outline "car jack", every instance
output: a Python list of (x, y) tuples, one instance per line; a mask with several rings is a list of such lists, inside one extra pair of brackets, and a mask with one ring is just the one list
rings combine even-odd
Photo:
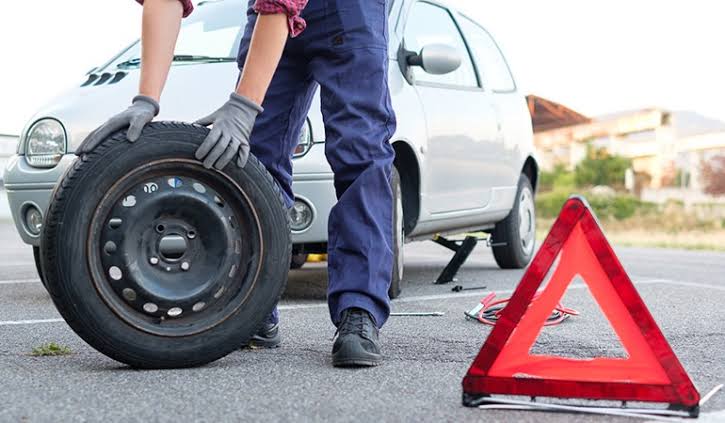
[(455, 253), (443, 270), (434, 283), (437, 284), (446, 284), (453, 281), (460, 268), (466, 261), (476, 246), (480, 238), (474, 236), (468, 235), (461, 241), (450, 240), (442, 236), (435, 235), (432, 240), (436, 243), (445, 247), (455, 252)]

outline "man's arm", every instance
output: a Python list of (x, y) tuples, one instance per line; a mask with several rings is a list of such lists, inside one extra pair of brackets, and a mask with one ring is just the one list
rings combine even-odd
[(175, 46), (180, 29), (181, 20), (185, 10), (183, 4), (177, 0), (146, 0), (143, 7), (142, 30), (142, 50), (139, 94), (150, 97), (158, 102), (167, 78), (173, 58)]
[(287, 16), (283, 14), (268, 14), (259, 16), (256, 23), (240, 81), (237, 87), (237, 93), (251, 100), (257, 104), (261, 105), (272, 78), (280, 60), (289, 33)]
[(288, 17), (283, 14), (268, 14), (259, 16), (256, 23), (241, 78), (236, 90), (222, 107), (210, 115), (197, 121), (200, 125), (213, 125), (212, 129), (196, 153), (196, 158), (203, 161), (204, 166), (208, 168), (213, 166), (221, 170), (230, 162), (236, 158), (236, 164), (241, 168), (245, 166), (250, 150), (249, 139), (258, 113), (263, 111), (261, 105), (278, 64), (288, 36)]
[(257, 20), (239, 84), (236, 93), (248, 98), (257, 104), (261, 105), (272, 78), (277, 67), (288, 36), (296, 37), (305, 29), (306, 25), (300, 14), (307, 4), (307, 0), (255, 0), (254, 10), (259, 14)]

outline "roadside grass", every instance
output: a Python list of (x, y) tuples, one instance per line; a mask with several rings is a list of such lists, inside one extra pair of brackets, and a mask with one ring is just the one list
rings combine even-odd
[[(680, 226), (676, 224), (662, 225), (634, 218), (621, 221), (604, 220), (600, 222), (604, 230), (605, 235), (611, 244), (621, 246), (696, 250), (725, 251), (725, 229), (712, 228), (708, 229), (698, 228), (686, 228), (681, 226), (675, 230), (671, 226)], [(553, 219), (539, 219), (537, 229), (537, 239), (542, 242), (554, 221)]]
[[(612, 245), (626, 247), (668, 248), (685, 250), (714, 251), (725, 251), (725, 230), (714, 230), (710, 231), (688, 230), (669, 232), (659, 230), (636, 228), (622, 228), (617, 225), (609, 225), (605, 222), (602, 223), (604, 234)], [(536, 237), (541, 244), (555, 221), (549, 219), (542, 219), (537, 222)]]
[(50, 343), (44, 344), (37, 347), (33, 348), (31, 355), (36, 357), (57, 356), (63, 356), (73, 354), (70, 348), (66, 346), (60, 345), (52, 342)]
[(572, 172), (558, 166), (553, 172), (542, 172), (540, 188), (536, 197), (537, 219), (537, 239), (543, 240), (567, 199), (574, 193), (584, 195), (603, 227), (605, 234), (612, 244), (626, 246), (725, 251), (725, 203), (701, 203), (685, 204), (681, 201), (673, 200), (660, 204), (646, 202), (629, 193), (623, 192), (623, 172), (619, 167), (620, 162), (613, 157), (605, 156), (583, 162)]

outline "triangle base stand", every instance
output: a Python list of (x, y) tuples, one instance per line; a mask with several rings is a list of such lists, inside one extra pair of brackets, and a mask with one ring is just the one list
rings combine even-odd
[(477, 395), (463, 394), (463, 404), (468, 407), (475, 407), (488, 410), (503, 410), (536, 411), (617, 416), (662, 421), (679, 421), (683, 418), (696, 418), (699, 414), (700, 405), (685, 409), (680, 406), (671, 406), (667, 408), (644, 408), (628, 407), (624, 401), (621, 407), (614, 407), (573, 404), (562, 404), (550, 402), (538, 402), (534, 396), (530, 401), (502, 398), (496, 398), (484, 395)]

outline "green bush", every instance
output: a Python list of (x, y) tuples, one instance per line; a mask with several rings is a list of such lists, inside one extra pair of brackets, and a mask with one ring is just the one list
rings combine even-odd
[(625, 174), (626, 170), (631, 167), (631, 160), (615, 155), (611, 155), (604, 149), (595, 149), (590, 147), (587, 153), (587, 157), (578, 164), (574, 173), (575, 182), (577, 187), (587, 187), (601, 185), (616, 188), (624, 188)]
[(642, 202), (636, 198), (631, 196), (618, 195), (610, 198), (604, 197), (592, 197), (588, 200), (595, 211), (602, 219), (613, 218), (617, 220), (623, 220), (634, 216), (640, 207), (642, 207)]
[(557, 217), (562, 207), (570, 195), (570, 191), (557, 190), (555, 191), (539, 193), (536, 198), (537, 215), (542, 218), (553, 218)]
[(539, 179), (539, 190), (542, 192), (546, 192), (556, 190), (572, 190), (576, 187), (575, 182), (574, 173), (566, 170), (563, 166), (557, 165), (552, 172), (541, 172)]
[[(624, 220), (632, 217), (638, 213), (643, 214), (651, 212), (656, 210), (656, 205), (649, 203), (643, 202), (635, 197), (629, 195), (603, 196), (595, 196), (583, 194), (587, 200), (598, 218), (606, 220), (609, 219)], [(556, 218), (565, 202), (573, 192), (562, 190), (557, 190), (551, 192), (543, 193), (539, 193), (536, 200), (537, 212), (538, 216), (542, 218)]]

